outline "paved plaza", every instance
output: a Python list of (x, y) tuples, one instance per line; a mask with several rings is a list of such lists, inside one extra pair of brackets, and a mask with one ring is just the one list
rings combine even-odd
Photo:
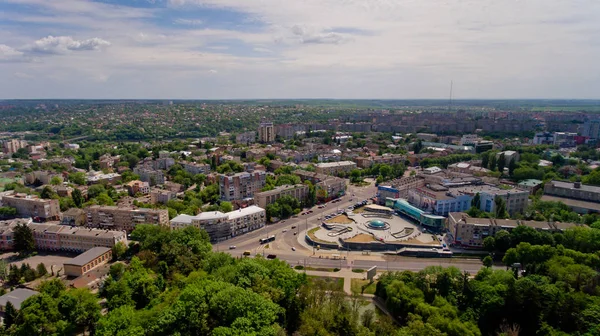
[(423, 234), (418, 226), (395, 214), (379, 213), (363, 211), (355, 214), (352, 210), (345, 213), (325, 221), (320, 228), (312, 233), (317, 240), (335, 243), (339, 242), (339, 239), (365, 243), (376, 240), (386, 242), (403, 242), (413, 244), (437, 244), (436, 238), (430, 234)]

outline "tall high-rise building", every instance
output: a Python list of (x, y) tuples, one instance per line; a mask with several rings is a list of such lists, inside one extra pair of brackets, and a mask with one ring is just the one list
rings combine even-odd
[(589, 120), (584, 123), (582, 129), (582, 136), (591, 138), (592, 139), (599, 139), (600, 137), (600, 119), (595, 119), (597, 120)]
[(275, 133), (274, 124), (271, 122), (261, 122), (258, 132), (259, 132), (259, 141), (263, 143), (270, 143), (275, 141)]

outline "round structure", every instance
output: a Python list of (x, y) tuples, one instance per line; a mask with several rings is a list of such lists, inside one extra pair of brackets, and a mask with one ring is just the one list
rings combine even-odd
[(384, 230), (388, 228), (389, 228), (389, 226), (388, 224), (381, 220), (372, 220), (367, 223), (367, 225), (368, 227), (375, 230)]

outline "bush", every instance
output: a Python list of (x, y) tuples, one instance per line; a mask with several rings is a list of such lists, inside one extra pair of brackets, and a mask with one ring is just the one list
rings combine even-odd
[(340, 270), (340, 268), (335, 268), (334, 267), (333, 272), (339, 272)]
[(357, 273), (363, 273), (366, 271), (363, 269), (352, 269), (352, 272)]
[(294, 267), (296, 270), (303, 270), (304, 268), (304, 266), (300, 265), (298, 265)]

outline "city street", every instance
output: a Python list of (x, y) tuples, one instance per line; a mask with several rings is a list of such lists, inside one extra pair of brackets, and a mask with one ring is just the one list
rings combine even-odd
[[(349, 186), (347, 193), (338, 203), (328, 202), (322, 210), (315, 206), (310, 209), (313, 213), (306, 215), (302, 215), (265, 226), (264, 228), (213, 245), (214, 250), (225, 252), (237, 257), (243, 256), (244, 251), (250, 251), (251, 255), (261, 254), (265, 256), (270, 255), (276, 255), (278, 259), (287, 261), (291, 266), (300, 265), (317, 268), (342, 268), (346, 267), (366, 269), (377, 265), (379, 270), (397, 271), (402, 270), (418, 271), (428, 266), (436, 265), (445, 267), (454, 266), (464, 271), (475, 273), (481, 268), (482, 264), (479, 259), (433, 259), (392, 256), (376, 253), (367, 256), (361, 252), (354, 252), (331, 250), (317, 250), (302, 242), (306, 231), (319, 225), (321, 221), (317, 218), (336, 212), (340, 209), (345, 209), (359, 201), (367, 200), (375, 196), (377, 188), (372, 184), (364, 187)], [(276, 236), (275, 241), (265, 244), (260, 244), (259, 240), (272, 235)], [(236, 249), (229, 249), (233, 245)]]

